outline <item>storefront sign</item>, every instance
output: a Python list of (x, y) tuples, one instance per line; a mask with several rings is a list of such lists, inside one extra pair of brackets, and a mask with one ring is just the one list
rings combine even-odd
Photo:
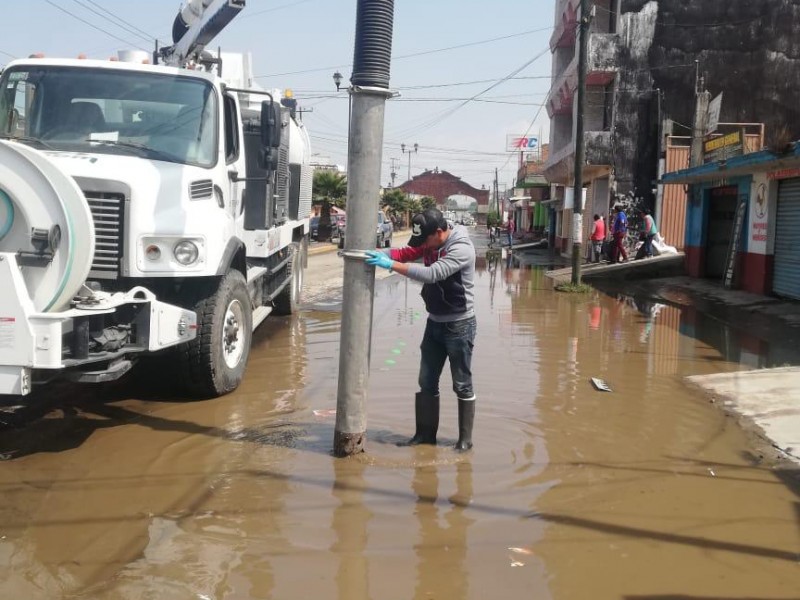
[(744, 138), (742, 130), (708, 140), (704, 144), (704, 162), (707, 163), (726, 159), (743, 154), (743, 142)]
[(777, 180), (800, 177), (800, 168), (793, 168), (789, 169), (785, 169), (768, 173), (768, 179), (773, 180)]
[(754, 175), (752, 185), (750, 198), (749, 225), (749, 235), (747, 251), (750, 253), (763, 255), (767, 253), (767, 248), (769, 217), (769, 182), (766, 176), (762, 174)]
[(507, 135), (507, 152), (525, 152), (539, 148), (539, 140), (538, 136), (526, 136), (510, 134), (511, 135)]

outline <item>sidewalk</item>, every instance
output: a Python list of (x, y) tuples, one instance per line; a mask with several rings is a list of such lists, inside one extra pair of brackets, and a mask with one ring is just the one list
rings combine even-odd
[(721, 399), (723, 407), (731, 410), (755, 424), (772, 443), (778, 449), (789, 459), (800, 465), (800, 368), (793, 367), (687, 377), (687, 381), (708, 393)]
[[(685, 273), (685, 257), (683, 253), (675, 255), (663, 255), (648, 259), (634, 260), (613, 264), (607, 263), (583, 263), (581, 271), (582, 279), (589, 281), (600, 279), (634, 279), (668, 277)], [(570, 267), (546, 272), (546, 275), (558, 282), (570, 280), (572, 269)]]
[[(311, 256), (333, 252), (338, 250), (337, 244), (333, 243), (327, 243), (313, 242), (309, 248), (308, 255)], [(411, 234), (411, 229), (403, 229), (405, 230), (393, 232), (392, 245), (394, 247), (398, 247), (406, 244)]]

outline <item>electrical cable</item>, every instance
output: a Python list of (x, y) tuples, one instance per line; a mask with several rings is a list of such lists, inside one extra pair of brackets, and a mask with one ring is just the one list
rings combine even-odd
[(115, 15), (111, 12), (91, 0), (83, 0), (95, 6), (110, 16), (105, 15), (91, 6), (87, 6), (80, 0), (72, 0), (77, 4), (83, 8), (97, 15), (103, 19), (128, 32), (129, 33), (147, 41), (154, 41), (155, 37), (134, 26), (129, 24)]
[(43, 0), (48, 4), (57, 9), (67, 14), (77, 20), (115, 39), (133, 47), (147, 52), (151, 51), (113, 34), (102, 28), (89, 22), (57, 4), (51, 0)]
[[(443, 52), (470, 46), (485, 44), (530, 34), (537, 32), (552, 30), (552, 26), (547, 28), (537, 29), (478, 41), (441, 48), (417, 52), (410, 54), (392, 57), (392, 61)], [(318, 72), (328, 71), (332, 69), (338, 69), (351, 67), (353, 63), (348, 63), (319, 68), (298, 71), (268, 74), (255, 76), (254, 79), (294, 75)]]

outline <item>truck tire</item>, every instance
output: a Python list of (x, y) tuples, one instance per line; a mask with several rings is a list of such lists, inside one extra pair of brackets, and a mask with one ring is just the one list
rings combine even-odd
[(180, 348), (179, 361), (185, 389), (193, 396), (209, 398), (224, 395), (236, 389), (242, 381), (252, 342), (252, 307), (244, 276), (238, 271), (231, 271), (222, 277), (216, 289), (210, 289), (194, 306), (198, 319), (197, 337)]
[(303, 269), (302, 245), (299, 243), (292, 243), (289, 248), (291, 258), (287, 265), (288, 276), (290, 281), (277, 296), (273, 299), (273, 307), (275, 315), (291, 315), (297, 313), (300, 306), (304, 276)]

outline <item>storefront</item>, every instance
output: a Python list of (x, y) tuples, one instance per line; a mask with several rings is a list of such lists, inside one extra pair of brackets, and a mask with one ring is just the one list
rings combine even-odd
[(726, 281), (726, 275), (732, 276), (732, 287), (760, 294), (772, 294), (800, 300), (800, 144), (790, 152), (779, 156), (763, 151), (665, 174), (663, 184), (689, 184), (685, 239), (686, 266), (689, 276)]
[(800, 196), (800, 177), (779, 179), (777, 189), (777, 211), (775, 236), (773, 290), (775, 294), (789, 298), (800, 299), (800, 242)]

